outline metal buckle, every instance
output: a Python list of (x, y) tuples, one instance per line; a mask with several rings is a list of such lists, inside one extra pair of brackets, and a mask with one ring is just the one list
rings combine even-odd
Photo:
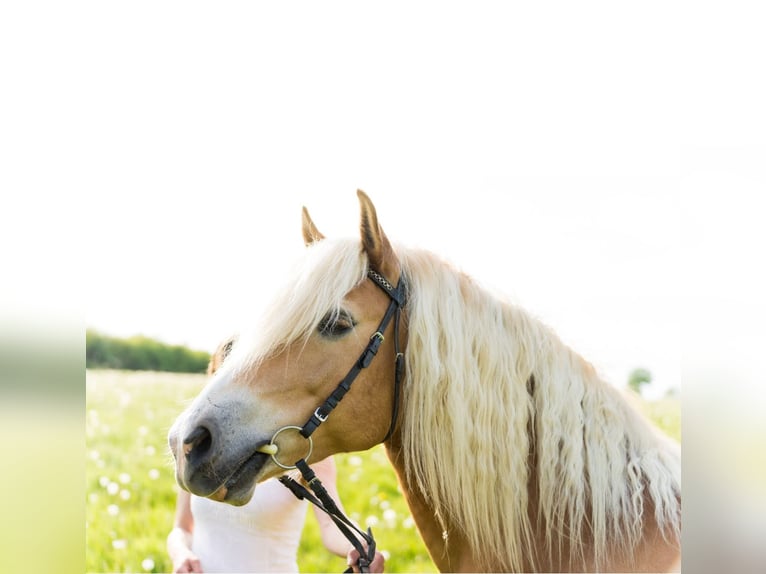
[(316, 417), (320, 422), (321, 423), (325, 422), (329, 416), (329, 413), (323, 416), (320, 412), (321, 407), (318, 407), (314, 412), (314, 417)]

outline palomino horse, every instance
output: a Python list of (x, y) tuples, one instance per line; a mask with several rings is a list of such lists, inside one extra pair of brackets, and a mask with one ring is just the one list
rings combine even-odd
[[(666, 571), (680, 565), (680, 446), (657, 431), (615, 388), (601, 380), (592, 366), (571, 350), (548, 328), (521, 309), (497, 297), (432, 254), (391, 244), (379, 225), (374, 205), (361, 191), (361, 241), (325, 239), (303, 209), (303, 235), (308, 248), (285, 287), (269, 305), (251, 337), (241, 337), (213, 379), (174, 424), (169, 434), (179, 484), (193, 493), (236, 505), (248, 502), (258, 482), (284, 473), (284, 465), (310, 455), (312, 462), (340, 452), (365, 450), (383, 441), (421, 535), (437, 567), (443, 571)], [(354, 372), (356, 378), (343, 400), (325, 401)], [(378, 356), (370, 361), (369, 347), (375, 346)], [(306, 428), (321, 423), (312, 436)]]

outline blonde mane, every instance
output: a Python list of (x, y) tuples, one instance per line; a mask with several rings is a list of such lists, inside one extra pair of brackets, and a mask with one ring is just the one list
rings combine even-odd
[[(431, 253), (394, 246), (411, 290), (406, 308), (408, 339), (401, 415), (402, 446), (407, 477), (433, 508), (444, 530), (456, 524), (484, 566), (513, 571), (557, 558), (575, 564), (590, 560), (598, 564), (614, 551), (628, 557), (641, 538), (646, 493), (658, 525), (667, 539), (677, 539), (680, 529), (680, 449), (646, 422), (616, 389), (602, 381), (590, 365), (564, 345), (550, 329), (518, 307), (496, 297)], [(344, 295), (366, 278), (367, 257), (357, 240), (323, 240), (311, 245), (274, 300), (268, 306), (255, 334), (240, 337), (223, 369), (251, 365), (292, 342), (307, 337), (329, 311), (338, 310)]]
[(648, 489), (657, 523), (665, 535), (677, 537), (680, 529), (680, 448), (656, 432), (613, 387), (600, 380), (592, 366), (565, 346), (548, 328), (522, 310), (490, 294), (471, 279), (430, 254), (418, 251), (398, 252), (412, 292), (408, 310), (407, 378), (403, 400), (402, 434), (408, 480), (417, 485), (447, 530), (447, 524), (457, 524), (484, 566), (518, 571), (524, 563), (534, 566), (545, 556), (533, 556), (536, 538), (533, 521), (542, 528), (548, 561), (555, 557), (577, 565), (589, 557), (598, 564), (604, 561), (608, 549), (629, 556), (641, 537), (644, 489)]
[(288, 274), (286, 279), (276, 290), (271, 298), (265, 297), (270, 303), (263, 308), (261, 317), (255, 322), (256, 328), (241, 335), (231, 351), (231, 359), (225, 362), (223, 368), (244, 369), (251, 368), (267, 357), (278, 352), (293, 342), (307, 339), (327, 313), (338, 313), (344, 296), (366, 278), (367, 256), (360, 250), (359, 242), (348, 239), (325, 239), (307, 247)]

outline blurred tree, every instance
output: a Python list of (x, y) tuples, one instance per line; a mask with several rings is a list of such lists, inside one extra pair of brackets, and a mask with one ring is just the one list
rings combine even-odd
[(202, 373), (206, 371), (210, 355), (206, 352), (189, 349), (181, 345), (169, 345), (145, 336), (137, 335), (126, 339), (109, 336), (88, 328), (86, 332), (86, 368), (102, 368)]
[(650, 371), (644, 368), (635, 368), (630, 374), (628, 378), (628, 387), (640, 395), (643, 386), (652, 382), (652, 376)]

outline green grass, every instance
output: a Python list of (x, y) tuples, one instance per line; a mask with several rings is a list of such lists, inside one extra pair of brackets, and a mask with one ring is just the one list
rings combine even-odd
[[(165, 539), (173, 521), (176, 491), (172, 460), (166, 444), (167, 431), (175, 418), (204, 385), (206, 377), (201, 375), (101, 370), (88, 370), (86, 375), (86, 569), (90, 572), (168, 572), (172, 570), (165, 548)], [(337, 455), (338, 489), (349, 516), (363, 526), (371, 524), (379, 549), (389, 553), (385, 568), (391, 572), (436, 572), (412, 521), (383, 448), (379, 446), (365, 453)], [(322, 544), (314, 513), (309, 510), (298, 556), (299, 569), (306, 572), (341, 572), (346, 568), (345, 559), (330, 554)]]
[[(206, 380), (205, 375), (99, 370), (87, 370), (86, 378), (86, 570), (90, 572), (170, 572), (171, 564), (165, 550), (165, 539), (173, 521), (176, 491), (172, 458), (168, 451), (166, 438), (169, 427), (188, 402), (200, 391)], [(349, 516), (362, 526), (371, 525), (379, 548), (387, 553), (386, 570), (390, 572), (436, 572), (412, 521), (383, 448), (379, 446), (364, 453), (337, 455), (338, 489)], [(340, 572), (346, 568), (345, 560), (329, 553), (322, 544), (313, 512), (309, 510), (298, 556), (299, 568), (305, 572)], [(667, 400), (646, 405), (647, 411), (670, 435), (680, 439), (680, 408), (677, 401)]]

